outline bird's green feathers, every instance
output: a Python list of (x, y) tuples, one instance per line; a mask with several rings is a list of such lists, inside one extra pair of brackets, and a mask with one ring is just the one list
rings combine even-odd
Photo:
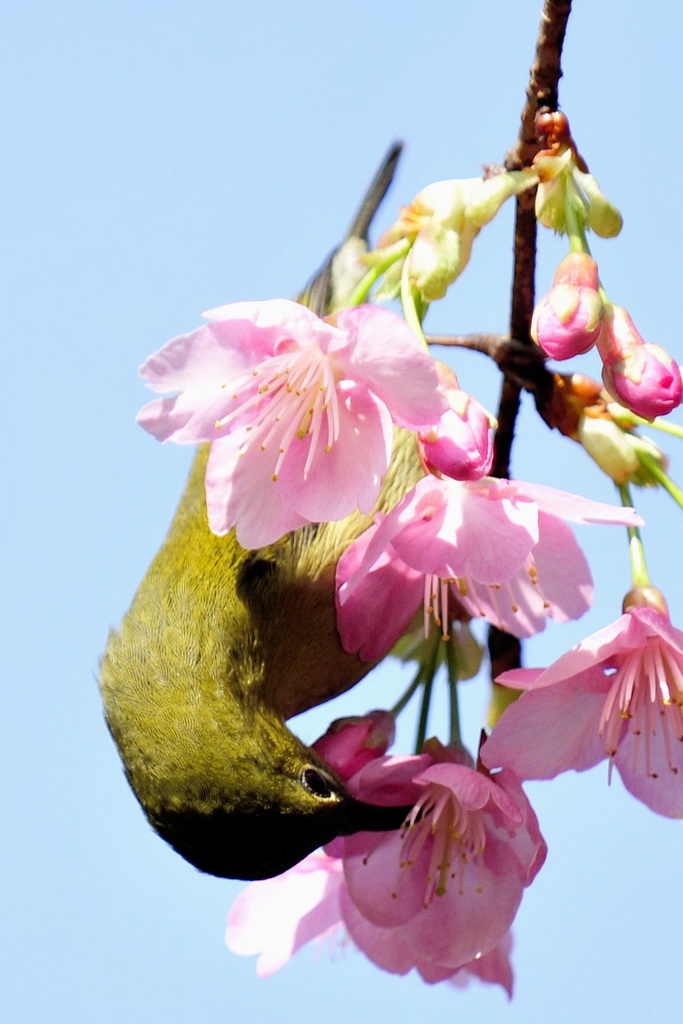
[[(363, 828), (390, 827), (381, 811), (353, 800), (339, 779), (284, 725), (285, 720), (350, 688), (373, 666), (344, 650), (336, 627), (335, 568), (341, 553), (372, 521), (372, 515), (355, 514), (339, 522), (305, 526), (263, 549), (247, 551), (240, 547), (233, 531), (221, 538), (209, 531), (204, 482), (208, 445), (198, 451), (172, 525), (118, 630), (112, 631), (101, 662), (100, 683), (107, 722), (120, 753), (128, 779), (152, 826), (179, 852), (204, 872), (251, 879), (278, 873), (335, 836)], [(396, 432), (392, 462), (375, 510), (388, 511), (422, 473), (412, 434)], [(373, 182), (374, 209), (387, 187), (386, 174)], [(393, 149), (387, 157), (390, 180), (397, 154)]]

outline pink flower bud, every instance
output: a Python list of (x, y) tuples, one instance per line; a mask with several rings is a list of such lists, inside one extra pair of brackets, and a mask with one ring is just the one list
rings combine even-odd
[(598, 292), (598, 268), (594, 260), (586, 253), (571, 253), (558, 265), (552, 289), (539, 301), (534, 311), (531, 328), (532, 337), (548, 355), (557, 360), (564, 360), (588, 351), (597, 340), (605, 307)]
[(444, 391), (450, 406), (442, 415), (435, 427), (418, 434), (423, 460), (428, 469), (462, 481), (476, 480), (489, 474), (493, 459), (493, 438), (492, 419), (474, 398), (456, 386), (446, 387)]
[(342, 779), (348, 780), (369, 762), (383, 755), (393, 742), (395, 733), (394, 718), (388, 711), (376, 710), (363, 716), (345, 717), (332, 722), (325, 734), (312, 745), (313, 749), (335, 770)]
[(650, 419), (668, 414), (681, 403), (683, 392), (681, 373), (677, 363), (664, 349), (655, 344), (644, 342), (626, 310), (619, 306), (612, 306), (606, 311), (604, 323), (597, 343), (603, 362), (603, 382), (608, 392), (619, 402), (643, 418)]

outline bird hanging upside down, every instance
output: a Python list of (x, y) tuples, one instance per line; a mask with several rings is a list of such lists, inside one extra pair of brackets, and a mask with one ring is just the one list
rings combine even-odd
[[(338, 835), (399, 828), (407, 808), (377, 807), (354, 799), (334, 772), (287, 728), (285, 720), (350, 688), (373, 667), (342, 648), (335, 621), (335, 565), (348, 544), (370, 525), (372, 517), (355, 514), (342, 521), (305, 526), (264, 549), (244, 550), (233, 533), (219, 537), (207, 525), (204, 479), (208, 445), (198, 451), (172, 526), (118, 631), (112, 631), (101, 664), (100, 683), (107, 723), (119, 750), (128, 780), (154, 830), (199, 870), (223, 877), (257, 879), (277, 875)], [(398, 432), (393, 458), (376, 508), (389, 511), (421, 474), (411, 435)], [(363, 235), (392, 178), (400, 148), (393, 147), (370, 189), (349, 234)], [(322, 312), (331, 304), (330, 260), (301, 298)]]

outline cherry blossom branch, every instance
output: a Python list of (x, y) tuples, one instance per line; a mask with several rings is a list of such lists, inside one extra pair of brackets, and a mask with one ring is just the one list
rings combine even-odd
[(429, 345), (438, 345), (446, 347), (460, 347), (487, 355), (498, 365), (505, 377), (533, 395), (538, 406), (544, 407), (549, 401), (553, 386), (553, 374), (546, 367), (546, 356), (539, 347), (502, 334), (492, 333), (477, 333), (464, 335), (427, 335), (426, 339)]
[[(562, 73), (560, 63), (563, 43), (572, 0), (545, 0), (534, 61), (531, 70), (526, 103), (523, 110), (518, 141), (506, 156), (505, 167), (510, 170), (530, 166), (536, 154), (541, 148), (536, 136), (535, 117), (543, 109), (556, 110), (558, 103), (558, 84)], [(517, 196), (514, 251), (514, 265), (510, 321), (510, 336), (531, 346), (530, 328), (535, 298), (536, 237), (536, 220), (534, 210), (535, 193), (532, 189)], [(498, 429), (496, 433), (496, 453), (493, 470), (494, 476), (509, 477), (509, 465), (521, 390), (517, 382), (505, 376), (501, 389), (498, 412)]]
[[(529, 166), (540, 148), (535, 129), (536, 114), (542, 109), (557, 110), (562, 49), (571, 7), (571, 0), (545, 0), (525, 104), (522, 114), (518, 142), (506, 155), (505, 166), (510, 170)], [(534, 189), (517, 196), (514, 250), (514, 265), (510, 320), (510, 337), (531, 348), (530, 328), (535, 298), (536, 239), (535, 197)], [(496, 432), (493, 475), (509, 478), (511, 453), (522, 387), (512, 376), (504, 374), (497, 413), (498, 425)], [(500, 673), (521, 664), (521, 646), (519, 640), (490, 626), (488, 640), (492, 679), (496, 679)]]

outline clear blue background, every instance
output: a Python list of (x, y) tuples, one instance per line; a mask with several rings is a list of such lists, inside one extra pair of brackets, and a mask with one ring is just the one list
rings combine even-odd
[[(223, 945), (224, 914), (241, 885), (200, 876), (150, 833), (129, 790), (101, 718), (94, 676), (108, 628), (120, 618), (168, 526), (192, 453), (158, 445), (134, 425), (135, 410), (147, 399), (136, 366), (167, 339), (198, 324), (200, 311), (230, 300), (293, 295), (342, 233), (364, 187), (390, 140), (401, 137), (409, 144), (382, 222), (430, 180), (478, 174), (479, 164), (500, 161), (515, 139), (537, 30), (539, 0), (464, 2), (262, 2), (150, 0), (31, 2), (6, 6), (2, 39), (2, 265), (5, 372), (0, 403), (4, 437), (3, 615), (2, 786), (0, 1016), (11, 1024), (169, 1024), (263, 1020), (276, 1024), (417, 1019), (605, 1024), (679, 1020), (682, 898), (679, 877), (683, 839), (680, 823), (656, 817), (606, 778), (606, 768), (528, 787), (550, 847), (548, 863), (525, 897), (515, 928), (516, 996), (509, 1006), (501, 990), (474, 984), (465, 992), (382, 974), (352, 950), (330, 959), (307, 950), (267, 982), (255, 979), (253, 962), (230, 955)], [(606, 0), (575, 5), (566, 45), (561, 98), (581, 150), (627, 220), (621, 238), (594, 247), (609, 294), (629, 307), (642, 332), (680, 357), (681, 245), (680, 6)], [(472, 265), (427, 322), (434, 332), (506, 329), (511, 241), (511, 207), (479, 239)], [(625, 540), (616, 529), (581, 529), (598, 580), (595, 608), (581, 623), (550, 628), (530, 645), (526, 663), (541, 664), (617, 616), (628, 579)], [(527, 398), (514, 459), (514, 474), (612, 500), (612, 488), (580, 451), (536, 422)], [(674, 621), (682, 627), (680, 516), (664, 496), (641, 500), (652, 576), (667, 591)], [(314, 739), (332, 716), (392, 702), (401, 682), (391, 664), (332, 709), (322, 708), (298, 723), (303, 738)], [(496, 376), (481, 356), (465, 354), (457, 362), (461, 381), (495, 409)], [(467, 740), (475, 744), (486, 692), (483, 682), (465, 686)], [(539, 288), (546, 289), (563, 246), (545, 232)], [(668, 443), (679, 476), (682, 451)], [(580, 367), (598, 373), (590, 355)]]

